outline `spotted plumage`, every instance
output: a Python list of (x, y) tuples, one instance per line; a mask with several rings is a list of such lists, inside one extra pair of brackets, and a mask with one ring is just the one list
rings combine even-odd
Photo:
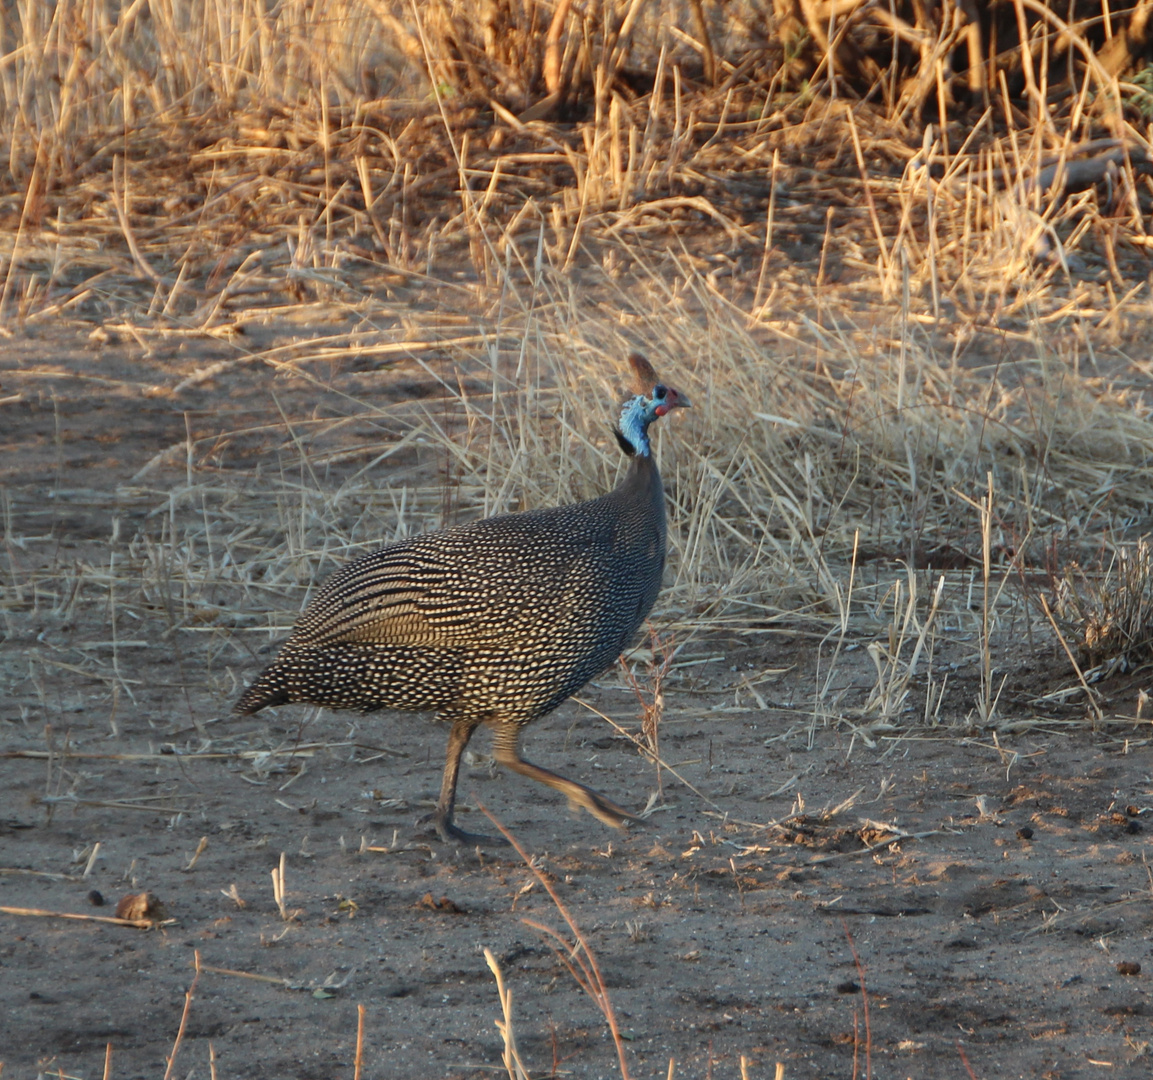
[(664, 492), (646, 433), (653, 419), (690, 403), (685, 396), (659, 382), (647, 360), (631, 355), (635, 395), (623, 406), (617, 438), (632, 461), (622, 482), (605, 496), (578, 504), (493, 517), (400, 541), (360, 558), (334, 573), (302, 614), (277, 657), (242, 696), (235, 709), (243, 715), (286, 702), (307, 702), (332, 708), (432, 711), (453, 724), (435, 823), (441, 838), (472, 842), (489, 840), (461, 830), (452, 820), (460, 755), (477, 726), (485, 722), (494, 729), (494, 755), (503, 765), (557, 789), (605, 823), (619, 826), (633, 816), (592, 790), (522, 759), (518, 749), (520, 728), (552, 710), (616, 660), (650, 611), (659, 589), (666, 551)]

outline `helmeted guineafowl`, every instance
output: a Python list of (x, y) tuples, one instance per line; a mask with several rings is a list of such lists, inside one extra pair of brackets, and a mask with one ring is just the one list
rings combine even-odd
[(247, 715), (271, 705), (302, 701), (331, 708), (429, 710), (452, 725), (434, 826), (442, 839), (472, 843), (492, 841), (454, 825), (454, 806), (460, 757), (475, 729), (483, 723), (493, 728), (495, 760), (511, 769), (557, 789), (605, 823), (618, 827), (634, 817), (595, 791), (522, 759), (517, 745), (522, 727), (551, 711), (615, 661), (650, 612), (659, 590), (666, 552), (665, 495), (646, 432), (654, 419), (690, 403), (684, 395), (659, 381), (649, 362), (635, 353), (629, 357), (635, 394), (623, 407), (616, 439), (632, 460), (620, 485), (601, 498), (565, 506), (496, 516), (403, 540), (361, 557), (333, 574), (302, 614), (275, 660), (241, 696), (235, 711)]

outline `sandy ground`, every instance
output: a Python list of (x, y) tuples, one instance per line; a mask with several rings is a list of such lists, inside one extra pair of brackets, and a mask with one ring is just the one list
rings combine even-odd
[[(116, 1079), (164, 1076), (200, 960), (173, 1077), (353, 1077), (358, 1005), (364, 1006), (364, 1077), (489, 1077), (502, 1074), (501, 1004), (483, 950), (494, 953), (506, 978), (519, 1053), (531, 1076), (611, 1077), (620, 1071), (605, 1021), (531, 921), (571, 936), (537, 877), (512, 851), (446, 848), (420, 823), (438, 789), (446, 733), (418, 717), (364, 717), (287, 708), (239, 721), (228, 714), (236, 689), (262, 662), (228, 625), (197, 627), (122, 598), (113, 650), (107, 592), (88, 585), (116, 552), (123, 581), (150, 556), (126, 538), (154, 533), (165, 490), (186, 480), (181, 452), (138, 474), (163, 450), (220, 432), (221, 447), (196, 465), (250, 470), (284, 438), (277, 417), (311, 415), (316, 389), (244, 364), (173, 393), (212, 353), (205, 345), (92, 343), (83, 332), (6, 342), (0, 355), (0, 465), (5, 531), (0, 679), (0, 906), (110, 917), (121, 895), (148, 890), (163, 904), (164, 923), (151, 930), (25, 914), (0, 914), (0, 1060), (5, 1078), (102, 1075), (107, 1045)], [(587, 937), (617, 1015), (631, 1076), (715, 1077), (812, 1077), (1146, 1077), (1153, 1068), (1153, 880), (1148, 862), (1153, 769), (1147, 723), (1092, 732), (1074, 709), (996, 736), (952, 723), (866, 739), (849, 724), (811, 726), (806, 704), (815, 681), (811, 645), (785, 632), (754, 646), (720, 637), (693, 642), (690, 666), (668, 686), (661, 753), (700, 794), (664, 775), (666, 800), (643, 827), (620, 833), (568, 812), (557, 794), (488, 767), (483, 738), (460, 783), (466, 828), (492, 829), (476, 807), (482, 802), (519, 840)], [(594, 715), (571, 701), (526, 735), (531, 757), (639, 809), (657, 785), (654, 767)], [(1001, 712), (1008, 721), (1037, 717), (1028, 692), (1055, 676), (1057, 664), (1018, 656)], [(596, 707), (635, 727), (636, 699), (612, 671), (584, 695)], [(964, 684), (972, 648), (959, 643), (935, 659)], [(844, 667), (847, 688), (868, 688), (870, 666), (862, 649)], [(742, 678), (772, 667), (784, 672), (759, 684), (763, 708), (738, 693)], [(285, 854), (287, 919), (275, 905), (270, 874)], [(1111, 691), (1131, 714), (1140, 687), (1132, 682)], [(394, 391), (421, 394), (419, 379)]]

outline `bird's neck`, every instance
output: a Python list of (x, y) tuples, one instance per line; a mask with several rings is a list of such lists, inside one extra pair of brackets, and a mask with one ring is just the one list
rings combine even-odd
[(631, 459), (628, 470), (619, 487), (628, 490), (636, 503), (653, 502), (660, 504), (663, 512), (663, 485), (657, 465), (651, 454), (642, 454), (638, 452)]
[(619, 423), (619, 431), (637, 458), (650, 459), (651, 449), (647, 433), (650, 422), (653, 418), (648, 409), (649, 403), (643, 396), (635, 396), (623, 405)]

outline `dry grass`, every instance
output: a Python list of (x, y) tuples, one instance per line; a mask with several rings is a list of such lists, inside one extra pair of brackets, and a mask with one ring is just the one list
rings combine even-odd
[[(73, 565), (25, 558), (39, 540), (4, 492), (3, 617), (89, 621), (108, 649), (36, 654), (9, 682), (29, 722), (61, 716), (64, 685), (104, 696), (114, 733), (118, 702), (136, 695), (129, 650), (160, 647), (176, 655), (188, 729), (222, 752), (237, 753), (203, 716), (228, 707), (257, 648), (285, 633), (317, 582), (338, 564), (387, 540), (482, 514), (586, 498), (612, 486), (623, 465), (607, 433), (620, 393), (618, 357), (637, 347), (698, 406), (660, 431), (656, 449), (669, 494), (671, 562), (656, 629), (675, 640), (684, 664), (724, 646), (798, 641), (818, 658), (811, 694), (790, 704), (800, 725), (844, 725), (866, 741), (920, 727), (1023, 732), (1049, 723), (1037, 709), (1007, 713), (1002, 695), (1023, 647), (1053, 647), (1037, 597), (1073, 561), (1119, 552), (1100, 584), (1066, 575), (1064, 632), (1095, 664), (1144, 660), (1150, 636), (1148, 546), (1134, 544), (1153, 507), (1153, 435), (1141, 342), (1149, 329), (1147, 132), (1133, 111), (1107, 107), (1134, 94), (1095, 70), (1061, 110), (1024, 114), (1005, 89), (962, 135), (955, 123), (915, 129), (906, 95), (876, 108), (717, 63), (724, 78), (693, 81), (667, 41), (644, 91), (610, 84), (622, 41), (601, 26), (593, 53), (565, 59), (572, 94), (593, 90), (588, 115), (561, 126), (452, 98), (428, 42), (447, 38), (449, 7), (436, 4), (423, 25), (366, 0), (213, 1), (202, 19), (174, 0), (119, 7), (95, 0), (52, 6), (21, 0), (4, 8), (0, 117), (11, 180), (0, 190), (1, 324), (9, 335), (72, 320), (151, 350), (175, 340), (211, 341), (213, 361), (127, 390), (172, 398), (245, 364), (311, 387), (323, 407), (280, 415), (266, 430), (218, 432), (161, 448), (125, 487), (93, 494), (113, 515), (133, 507), (146, 524), (89, 547)], [(72, 778), (49, 734), (46, 806), (68, 799)], [(238, 461), (221, 446), (259, 434), (277, 445), (256, 467)], [(393, 371), (436, 388), (429, 399), (381, 394)], [(758, 702), (769, 667), (731, 682), (735, 704)], [(52, 373), (47, 366), (10, 373), (23, 394)], [(540, 92), (544, 67), (497, 94)], [(657, 688), (672, 698), (686, 670), (670, 665)], [(261, 769), (286, 750), (242, 747)], [(979, 671), (976, 691), (950, 672)], [(852, 652), (870, 657), (864, 684)]]
[[(711, 633), (761, 641), (784, 624), (835, 640), (876, 641), (892, 667), (904, 646), (923, 653), (931, 620), (948, 614), (948, 626), (996, 638), (999, 624), (1020, 610), (1019, 570), (1040, 567), (1050, 545), (1084, 556), (1106, 536), (1120, 540), (1145, 507), (1150, 424), (1123, 396), (1092, 380), (1047, 379), (1045, 359), (1013, 364), (1016, 385), (983, 369), (956, 368), (946, 387), (934, 354), (911, 334), (895, 352), (861, 349), (858, 337), (842, 332), (839, 352), (806, 371), (796, 357), (768, 350), (730, 310), (704, 307), (709, 319), (637, 292), (615, 294), (632, 327), (606, 317), (582, 317), (579, 301), (560, 301), (545, 282), (520, 304), (486, 321), (492, 352), (425, 367), (444, 394), (433, 410), (416, 402), (389, 406), (342, 397), (338, 414), (285, 426), (280, 473), (255, 482), (213, 463), (218, 436), (177, 449), (192, 462), (183, 480), (164, 493), (148, 529), (110, 545), (118, 558), (47, 580), (22, 572), (17, 558), (7, 588), (7, 604), (47, 606), (64, 619), (86, 604), (107, 607), (110, 645), (123, 633), (117, 608), (138, 603), (160, 613), (168, 631), (215, 627), (216, 650), (230, 651), (222, 632), (285, 631), (315, 581), (342, 561), (385, 540), (472, 515), (587, 497), (612, 486), (621, 462), (605, 436), (617, 393), (613, 357), (638, 344), (654, 355), (703, 407), (660, 436), (658, 452), (670, 492), (672, 563), (660, 621), (683, 647)], [(986, 539), (972, 493), (985, 503), (987, 473), (995, 476), (987, 527), (993, 583), (976, 587), (996, 602), (968, 610)], [(876, 700), (865, 708), (892, 719), (900, 697), (893, 671), (880, 673)], [(107, 682), (129, 698), (134, 689), (115, 648)], [(1081, 505), (1076, 492), (1111, 475), (1107, 500)], [(415, 461), (384, 482), (390, 461)], [(137, 487), (135, 498), (154, 501), (161, 493)], [(312, 376), (319, 393), (329, 380)]]
[[(184, 8), (159, 4), (130, 18), (89, 0), (66, 9), (17, 4), (0, 110), (13, 170), (2, 314), (13, 327), (77, 316), (150, 349), (174, 338), (212, 338), (222, 358), (145, 391), (175, 398), (237, 365), (255, 363), (309, 383), (335, 403), (323, 417), (284, 417), (280, 476), (254, 484), (218, 455), (219, 435), (165, 448), (136, 475), (133, 498), (157, 501), (152, 528), (112, 542), (108, 564), (35, 581), (13, 561), (5, 604), (48, 606), (64, 618), (85, 602), (105, 605), (114, 659), (102, 678), (117, 694), (134, 694), (120, 660), (118, 606), (135, 598), (165, 612), (166, 629), (214, 626), (211, 671), (230, 650), (227, 631), (284, 630), (318, 575), (377, 542), (472, 515), (587, 497), (612, 485), (621, 461), (603, 434), (619, 393), (615, 357), (638, 346), (702, 403), (686, 423), (663, 433), (659, 451), (671, 494), (673, 558), (663, 624), (684, 645), (707, 633), (766, 641), (786, 623), (832, 648), (811, 713), (822, 724), (855, 707), (878, 721), (943, 714), (941, 697), (914, 710), (906, 696), (931, 623), (980, 637), (982, 722), (992, 723), (995, 694), (989, 643), (1005, 625), (1034, 625), (1029, 573), (1126, 539), (1147, 511), (1153, 427), (1137, 384), (1142, 362), (1125, 351), (1147, 322), (1144, 133), (1111, 114), (1113, 144), (1103, 148), (1091, 95), (1025, 129), (1008, 98), (984, 113), (963, 142), (934, 127), (918, 150), (886, 111), (730, 80), (723, 93), (687, 83), (679, 65), (663, 59), (648, 95), (613, 94), (571, 129), (490, 117), (426, 93), (395, 25), (364, 4), (213, 5), (214, 17), (190, 24)], [(438, 387), (439, 401), (383, 404), (339, 374), (363, 364), (419, 370)], [(837, 696), (835, 662), (847, 642), (872, 643), (878, 680), (863, 702)], [(1107, 185), (1065, 195), (1058, 174), (1120, 148)], [(324, 322), (332, 332), (261, 346), (257, 329)], [(184, 485), (148, 488), (176, 460), (186, 464)], [(392, 97), (361, 77), (392, 63)], [(976, 569), (986, 598), (976, 627), (969, 607)]]
[(1064, 626), (1064, 634), (1078, 649), (1080, 663), (1091, 668), (1086, 673), (1094, 682), (1118, 671), (1132, 671), (1149, 660), (1153, 646), (1153, 559), (1148, 542), (1143, 538), (1134, 545), (1121, 547), (1114, 552), (1108, 565), (1101, 571), (1091, 574), (1074, 565), (1067, 567), (1057, 591), (1057, 613)]
[[(781, 309), (807, 310), (827, 333), (842, 320), (836, 278), (853, 279), (853, 301), (907, 303), (909, 319), (960, 320), (966, 332), (1021, 332), (1032, 317), (1118, 324), (1148, 243), (1140, 210), (1148, 146), (1139, 112), (1106, 106), (1144, 97), (1092, 67), (1064, 103), (1030, 119), (1006, 93), (960, 125), (948, 117), (919, 136), (902, 107), (857, 105), (736, 70), (715, 90), (687, 78), (684, 54), (639, 19), (633, 66), (649, 63), (649, 92), (617, 82), (625, 26), (600, 28), (580, 79), (573, 68), (565, 85), (596, 84), (595, 105), (572, 126), (526, 122), (474, 94), (450, 96), (437, 66), (466, 47), (449, 4), (434, 4), (420, 25), (367, 0), (334, 0), (329, 4), (213, 2), (208, 19), (170, 1), (117, 11), (103, 0), (82, 0), (53, 8), (23, 0), (4, 17), (10, 59), (0, 71), (0, 120), (13, 180), (3, 195), (9, 238), (0, 315), (23, 323), (68, 310), (99, 318), (126, 316), (139, 329), (209, 329), (246, 322), (253, 308), (311, 298), (345, 302), (465, 265), (486, 291), (550, 265), (566, 272), (593, 259), (615, 276), (639, 263), (665, 277), (695, 270), (756, 324), (772, 324)], [(524, 71), (480, 79), (535, 85), (530, 27), (508, 31)], [(527, 5), (508, 16), (517, 25), (538, 18)]]

